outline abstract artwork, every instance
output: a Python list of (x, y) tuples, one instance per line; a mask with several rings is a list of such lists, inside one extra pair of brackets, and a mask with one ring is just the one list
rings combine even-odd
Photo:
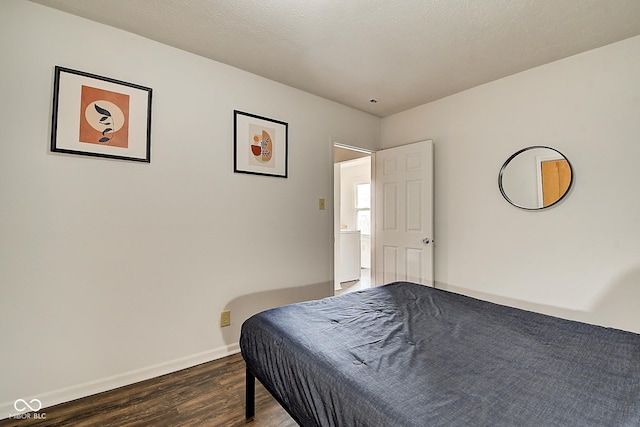
[(57, 152), (144, 162), (150, 162), (151, 99), (152, 89), (142, 86), (71, 69), (55, 66), (51, 146), (51, 152)]
[(288, 178), (288, 123), (240, 111), (234, 109), (234, 172)]

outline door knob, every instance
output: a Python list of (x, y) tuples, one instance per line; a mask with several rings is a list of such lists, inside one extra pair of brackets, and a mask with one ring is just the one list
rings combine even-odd
[(426, 245), (430, 243), (431, 241), (428, 237), (427, 238), (423, 238), (422, 241), (422, 243)]

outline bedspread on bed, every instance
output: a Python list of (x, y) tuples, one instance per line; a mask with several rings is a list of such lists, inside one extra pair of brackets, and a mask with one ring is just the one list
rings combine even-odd
[(341, 296), (280, 307), (257, 314), (243, 323), (240, 344), (247, 366), (303, 426), (581, 426), (640, 426), (640, 335), (561, 319), (499, 305), (411, 283), (400, 282)]

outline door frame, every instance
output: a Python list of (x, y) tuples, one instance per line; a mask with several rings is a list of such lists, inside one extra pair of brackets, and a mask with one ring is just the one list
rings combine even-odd
[(340, 188), (340, 170), (339, 163), (335, 163), (335, 148), (339, 148), (357, 152), (363, 153), (369, 156), (371, 164), (371, 219), (372, 224), (371, 235), (371, 275), (373, 280), (375, 268), (375, 214), (375, 184), (374, 180), (375, 174), (375, 151), (370, 149), (353, 146), (333, 141), (331, 147), (331, 156), (333, 168), (333, 229), (334, 235), (333, 254), (334, 258), (332, 275), (333, 279), (333, 284), (332, 295), (339, 289), (338, 268), (340, 257), (339, 243), (340, 235), (340, 197), (341, 193)]

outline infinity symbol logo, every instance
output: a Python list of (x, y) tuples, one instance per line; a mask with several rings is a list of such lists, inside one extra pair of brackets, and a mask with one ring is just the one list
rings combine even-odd
[(38, 399), (32, 399), (29, 403), (23, 399), (17, 399), (14, 403), (14, 408), (19, 412), (23, 412), (28, 409), (35, 412), (39, 411), (42, 407), (42, 402)]

